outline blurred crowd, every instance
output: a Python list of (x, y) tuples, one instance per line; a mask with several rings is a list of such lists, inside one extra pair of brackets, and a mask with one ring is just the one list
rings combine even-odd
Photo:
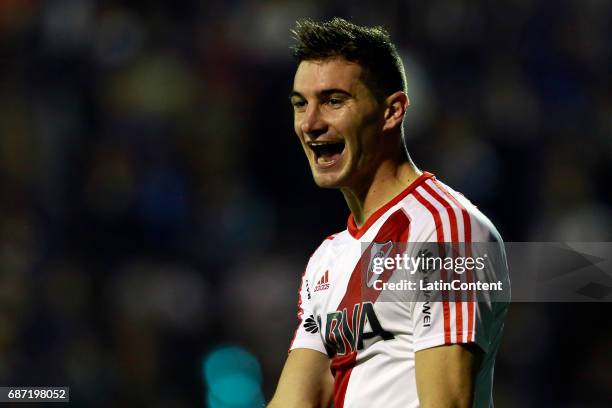
[[(399, 48), (406, 66), (411, 107), (406, 118), (406, 143), (415, 163), (466, 195), (492, 219), (506, 241), (612, 241), (612, 99), (612, 2), (601, 0), (541, 2), (518, 0), (487, 2), (453, 0), (369, 2), (363, 1), (208, 1), (0, 0), (0, 361), (0, 385), (69, 385), (73, 406), (190, 407), (206, 404), (200, 364), (207, 351), (221, 344), (238, 344), (255, 354), (262, 365), (265, 396), (271, 396), (293, 334), (299, 278), (312, 251), (325, 236), (344, 229), (348, 211), (339, 192), (316, 189), (294, 133), (288, 97), (295, 68), (290, 52), (290, 29), (298, 18), (348, 17), (356, 23), (386, 26)], [(497, 406), (604, 406), (612, 388), (611, 329), (605, 318), (610, 305), (512, 305), (496, 372)]]

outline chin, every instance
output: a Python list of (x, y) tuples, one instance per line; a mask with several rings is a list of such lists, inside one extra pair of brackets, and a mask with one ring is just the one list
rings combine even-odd
[(345, 163), (341, 163), (333, 169), (323, 169), (317, 168), (311, 161), (311, 169), (314, 180), (318, 187), (330, 189), (338, 189), (346, 186), (349, 173), (350, 173), (349, 166)]
[(315, 183), (319, 188), (332, 189), (336, 189), (341, 188), (339, 184), (335, 182), (327, 180), (322, 180), (319, 178), (315, 177), (314, 179)]
[(341, 174), (335, 173), (317, 173), (313, 172), (313, 178), (317, 186), (321, 188), (338, 189), (344, 186), (344, 181), (345, 177)]

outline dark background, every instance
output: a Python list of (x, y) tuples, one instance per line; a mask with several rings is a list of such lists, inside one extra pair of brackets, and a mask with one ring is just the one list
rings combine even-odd
[[(216, 345), (238, 344), (256, 355), (262, 367), (264, 395), (270, 399), (294, 331), (298, 282), (309, 256), (325, 236), (344, 229), (348, 211), (339, 192), (316, 189), (294, 132), (288, 96), (295, 67), (289, 52), (290, 28), (298, 17), (347, 17), (358, 23), (386, 26), (400, 50), (406, 66), (412, 106), (406, 117), (407, 145), (417, 165), (466, 195), (492, 219), (506, 241), (612, 241), (612, 201), (610, 183), (612, 147), (612, 2), (602, 0), (539, 2), (511, 0), (488, 2), (445, 0), (411, 2), (319, 1), (59, 1), (0, 0), (0, 385), (71, 385), (73, 406), (204, 407), (205, 391), (200, 372), (203, 356)], [(612, 385), (610, 304), (513, 304), (496, 367), (495, 401), (498, 407), (598, 407), (610, 402)]]

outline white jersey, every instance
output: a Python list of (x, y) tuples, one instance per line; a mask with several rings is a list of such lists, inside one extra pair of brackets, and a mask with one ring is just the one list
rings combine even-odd
[[(362, 227), (356, 227), (351, 214), (346, 230), (327, 238), (312, 255), (303, 276), (298, 305), (298, 316), (300, 322), (289, 350), (303, 348), (313, 349), (329, 355), (334, 379), (334, 408), (419, 407), (415, 374), (415, 355), (417, 351), (441, 345), (475, 343), (484, 351), (484, 359), (475, 384), (475, 407), (492, 407), (493, 370), (507, 308), (507, 303), (475, 301), (403, 302), (378, 302), (377, 294), (362, 290), (361, 260), (368, 244), (390, 242), (483, 242), (498, 241), (503, 250), (501, 238), (493, 225), (469, 200), (440, 182), (430, 173), (424, 173), (401, 193), (371, 216)], [(499, 278), (508, 283), (507, 266), (495, 272)]]

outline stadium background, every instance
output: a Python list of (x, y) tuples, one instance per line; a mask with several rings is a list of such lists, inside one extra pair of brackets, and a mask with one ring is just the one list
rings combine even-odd
[[(201, 374), (203, 357), (220, 345), (237, 345), (254, 354), (262, 366), (264, 396), (271, 397), (295, 325), (296, 291), (308, 256), (326, 235), (344, 228), (348, 213), (340, 193), (316, 189), (293, 131), (288, 99), (294, 67), (289, 51), (289, 29), (297, 17), (351, 17), (356, 23), (385, 25), (399, 46), (407, 68), (412, 107), (407, 115), (407, 142), (415, 162), (472, 199), (495, 222), (506, 241), (612, 241), (611, 171), (612, 136), (612, 2), (598, 0), (542, 2), (515, 0), (484, 2), (438, 0), (425, 2), (305, 1), (75, 1), (0, 0), (0, 353), (0, 385), (71, 385), (73, 406), (188, 407), (205, 405), (206, 391)], [(513, 305), (497, 363), (495, 393), (498, 407), (597, 407), (609, 402), (612, 383), (610, 305)]]

